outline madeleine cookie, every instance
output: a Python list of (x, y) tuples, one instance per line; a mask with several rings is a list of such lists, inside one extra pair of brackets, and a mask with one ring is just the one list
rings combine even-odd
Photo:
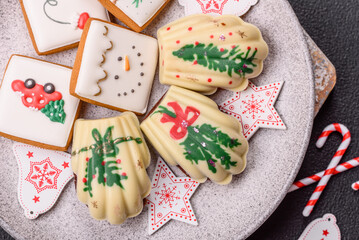
[(50, 54), (76, 47), (81, 37), (82, 31), (88, 18), (93, 17), (99, 18), (105, 20), (109, 20), (108, 14), (105, 8), (96, 0), (60, 0), (20, 0), (23, 12), (32, 42), (36, 51), (40, 55)]
[(150, 0), (152, 1), (144, 0), (99, 0), (105, 8), (134, 31), (139, 32), (146, 28), (152, 21), (162, 10), (171, 0)]
[(136, 33), (132, 31), (114, 24), (94, 19), (90, 19), (85, 28), (78, 51), (72, 76), (71, 85), (70, 90), (71, 94), (87, 102), (120, 111), (128, 110), (143, 115), (146, 111), (157, 64), (158, 54), (158, 47), (156, 39), (143, 34)]
[(80, 201), (88, 205), (92, 217), (96, 219), (106, 219), (112, 224), (121, 224), (128, 218), (136, 216), (142, 211), (143, 205), (143, 199), (150, 193), (151, 187), (151, 182), (147, 174), (146, 169), (149, 165), (150, 161), (150, 154), (139, 127), (139, 123), (137, 118), (133, 113), (127, 112), (120, 116), (111, 118), (95, 120), (80, 120), (76, 121), (74, 134), (72, 158), (72, 166), (73, 170), (77, 176), (77, 194)]
[(172, 165), (179, 165), (195, 180), (202, 183), (208, 178), (219, 184), (226, 184), (230, 183), (232, 179), (232, 175), (241, 173), (245, 169), (246, 163), (246, 157), (248, 150), (248, 144), (241, 131), (241, 125), (236, 119), (219, 111), (216, 103), (201, 94), (188, 90), (174, 86), (172, 86), (166, 94), (161, 102), (147, 118), (141, 123), (141, 128), (149, 140), (165, 161)]
[(248, 84), (248, 79), (256, 77), (262, 72), (263, 62), (268, 54), (268, 47), (257, 27), (245, 22), (238, 17), (231, 15), (226, 15), (217, 17), (213, 17), (202, 14), (185, 17), (168, 24), (158, 30), (158, 38), (160, 49), (160, 82), (163, 84), (175, 85), (206, 94), (213, 94), (219, 87), (233, 91), (240, 91), (245, 89)]
[(71, 68), (32, 58), (18, 55), (13, 55), (10, 59), (5, 72), (0, 91), (0, 135), (11, 139), (41, 147), (55, 150), (66, 151), (70, 142), (74, 120), (77, 118), (80, 101), (69, 94), (69, 86), (71, 75)]

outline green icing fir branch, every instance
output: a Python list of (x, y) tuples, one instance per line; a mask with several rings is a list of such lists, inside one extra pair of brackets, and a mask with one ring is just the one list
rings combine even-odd
[(60, 99), (62, 100), (50, 101), (43, 109), (42, 107), (41, 112), (45, 114), (50, 120), (54, 122), (58, 122), (64, 124), (66, 116), (66, 113), (65, 113), (63, 108), (65, 103), (64, 100)]
[(248, 47), (247, 52), (242, 52), (238, 45), (233, 47), (230, 51), (227, 49), (222, 48), (220, 49), (212, 43), (208, 44), (207, 46), (203, 43), (195, 44), (188, 44), (176, 51), (173, 51), (173, 55), (183, 60), (192, 62), (196, 61), (196, 63), (211, 70), (225, 72), (231, 77), (233, 73), (243, 77), (247, 74), (253, 73), (253, 68), (257, 66), (254, 62), (258, 50), (256, 48), (250, 56), (251, 49), (252, 48)]

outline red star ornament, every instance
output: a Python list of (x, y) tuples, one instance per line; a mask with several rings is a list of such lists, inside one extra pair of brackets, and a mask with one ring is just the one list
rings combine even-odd
[[(65, 186), (74, 176), (70, 166), (71, 158), (70, 154), (62, 152), (47, 150), (25, 144), (15, 143), (13, 146), (13, 151), (18, 164), (19, 170), (18, 193), (18, 199), (21, 206), (24, 210), (25, 216), (30, 219), (35, 219), (41, 214), (46, 212), (53, 207)], [(29, 160), (27, 153), (33, 153), (33, 157)], [(69, 164), (65, 169), (64, 163)]]
[(259, 128), (285, 129), (287, 128), (274, 107), (275, 102), (280, 92), (284, 82), (278, 82), (263, 86), (257, 87), (250, 81), (247, 89), (241, 92), (236, 92), (227, 100), (219, 105), (219, 109), (223, 112), (228, 114), (236, 118), (241, 122), (243, 134), (248, 141)]
[(309, 223), (307, 227), (306, 227), (301, 235), (298, 240), (311, 240), (315, 239), (326, 240), (339, 240), (341, 239), (341, 235), (339, 227), (338, 227), (336, 218), (333, 214), (327, 213), (329, 214), (325, 214), (322, 218), (318, 218)]
[(161, 158), (159, 158), (156, 167), (152, 181), (152, 189), (149, 196), (146, 199), (146, 205), (148, 205), (149, 211), (148, 217), (149, 221), (149, 234), (152, 234), (172, 219), (173, 219), (194, 225), (198, 225), (194, 212), (189, 200), (199, 185), (199, 183), (188, 177), (176, 177), (171, 170)]
[(29, 159), (32, 157), (34, 157), (33, 154), (34, 153), (29, 151), (26, 155), (27, 155)]

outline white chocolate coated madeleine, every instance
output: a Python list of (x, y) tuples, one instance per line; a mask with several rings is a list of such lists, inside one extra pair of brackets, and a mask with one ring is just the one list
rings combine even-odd
[(240, 91), (245, 89), (248, 84), (248, 80), (257, 76), (262, 72), (263, 62), (268, 54), (268, 47), (257, 27), (244, 21), (238, 17), (233, 15), (227, 15), (216, 17), (200, 14), (186, 17), (168, 24), (158, 30), (158, 38), (160, 49), (160, 83), (165, 84), (174, 85), (200, 92), (207, 95), (212, 94), (216, 91), (218, 87), (234, 91)]
[(174, 86), (172, 86), (158, 106), (141, 124), (141, 128), (154, 147), (158, 151), (165, 161), (172, 165), (179, 165), (195, 180), (199, 182), (204, 182), (208, 178), (219, 184), (226, 184), (230, 183), (232, 179), (232, 175), (241, 173), (245, 169), (246, 163), (246, 157), (248, 150), (248, 144), (241, 131), (241, 125), (236, 119), (226, 114), (219, 111), (215, 102), (203, 95), (192, 91)]
[(92, 217), (96, 219), (106, 219), (112, 224), (122, 224), (127, 218), (136, 216), (142, 211), (143, 205), (143, 200), (149, 193), (151, 189), (151, 183), (146, 171), (150, 161), (150, 156), (149, 151), (139, 127), (139, 123), (137, 118), (133, 113), (125, 112), (121, 116), (111, 118), (95, 120), (77, 120), (75, 126), (72, 157), (72, 166), (73, 170), (77, 176), (77, 194), (80, 201), (88, 205)]

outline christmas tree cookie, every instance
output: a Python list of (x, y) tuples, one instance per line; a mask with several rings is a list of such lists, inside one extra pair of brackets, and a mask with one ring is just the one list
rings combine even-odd
[(231, 15), (213, 17), (204, 14), (189, 16), (168, 24), (158, 30), (158, 40), (160, 48), (160, 82), (164, 84), (175, 85), (203, 93), (204, 94), (213, 94), (218, 88), (222, 88), (234, 91), (240, 91), (245, 89), (248, 84), (248, 80), (257, 76), (262, 72), (263, 62), (268, 54), (268, 47), (257, 27), (245, 22), (238, 17)]
[(199, 182), (203, 182), (208, 178), (219, 184), (226, 184), (230, 183), (232, 179), (232, 175), (241, 173), (244, 169), (246, 165), (246, 157), (248, 150), (248, 144), (241, 131), (241, 125), (236, 119), (219, 111), (215, 102), (204, 96), (195, 92), (174, 86), (172, 86), (159, 104), (154, 110), (141, 124), (141, 128), (154, 147), (158, 151), (165, 161), (172, 165), (179, 165), (195, 180)]
[(5, 73), (0, 91), (0, 135), (18, 141), (49, 149), (66, 151), (68, 147), (72, 133), (72, 126), (78, 114), (79, 100), (69, 94), (69, 87), (72, 69), (67, 67), (19, 55), (13, 55), (9, 62)]
[(96, 0), (35, 0), (20, 0), (24, 16), (32, 42), (37, 53), (41, 55), (46, 54), (50, 54), (76, 47), (81, 37), (82, 31), (87, 20), (91, 17), (99, 18), (105, 20), (109, 20), (108, 14), (105, 8)]
[(158, 52), (158, 47), (156, 39), (146, 35), (137, 33), (114, 24), (90, 18), (84, 30), (84, 34), (79, 47), (72, 77), (70, 90), (71, 94), (87, 102), (120, 111), (129, 110), (141, 115), (146, 112), (153, 81), (157, 64)]
[(100, 3), (110, 12), (117, 18), (127, 25), (129, 27), (135, 31), (139, 32), (146, 28), (152, 21), (162, 10), (171, 0), (150, 0), (152, 1), (146, 0), (99, 0)]
[(121, 224), (128, 218), (136, 216), (142, 211), (143, 205), (143, 199), (150, 193), (151, 187), (151, 182), (147, 174), (146, 169), (150, 162), (150, 156), (149, 151), (139, 127), (139, 123), (137, 118), (133, 113), (127, 112), (118, 117), (95, 120), (78, 120), (75, 125), (75, 129), (72, 152), (72, 167), (74, 172), (77, 176), (77, 194), (80, 201), (88, 205), (91, 216), (96, 219), (106, 219), (112, 224)]

